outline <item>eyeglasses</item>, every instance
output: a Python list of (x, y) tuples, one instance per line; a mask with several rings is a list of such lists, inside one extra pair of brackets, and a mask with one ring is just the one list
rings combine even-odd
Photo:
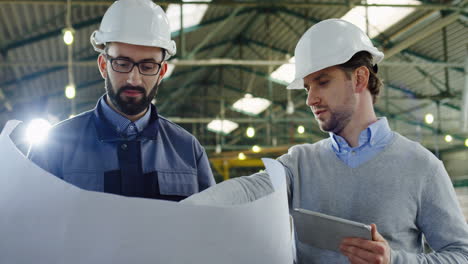
[(137, 66), (140, 74), (147, 76), (152, 76), (157, 75), (161, 67), (161, 64), (156, 62), (140, 62), (136, 63), (131, 60), (123, 58), (113, 58), (110, 56), (106, 54), (106, 56), (110, 62), (112, 69), (117, 72), (124, 73), (128, 73), (132, 71), (135, 66)]

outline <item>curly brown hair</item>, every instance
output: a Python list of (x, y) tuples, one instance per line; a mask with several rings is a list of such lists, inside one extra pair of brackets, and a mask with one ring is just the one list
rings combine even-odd
[(383, 87), (383, 81), (377, 75), (378, 70), (377, 65), (372, 65), (372, 56), (369, 52), (365, 51), (360, 51), (354, 55), (351, 59), (344, 63), (336, 66), (344, 70), (346, 75), (348, 79), (351, 79), (351, 75), (354, 71), (356, 69), (362, 66), (364, 66), (368, 68), (370, 75), (369, 77), (368, 88), (372, 96), (373, 104), (376, 104), (382, 85)]

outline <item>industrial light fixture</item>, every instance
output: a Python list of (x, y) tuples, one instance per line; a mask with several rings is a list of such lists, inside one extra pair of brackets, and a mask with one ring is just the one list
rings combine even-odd
[(295, 110), (294, 102), (292, 101), (291, 94), (291, 90), (287, 90), (287, 100), (286, 113), (289, 114), (293, 114)]
[(434, 120), (434, 116), (430, 113), (426, 114), (424, 119), (427, 124), (432, 124)]
[(63, 40), (66, 45), (71, 45), (74, 41), (74, 33), (75, 33), (73, 28), (65, 28), (63, 31)]
[(451, 135), (446, 135), (445, 137), (445, 141), (449, 143), (452, 142), (453, 139)]
[(297, 129), (297, 131), (299, 134), (303, 134), (305, 131), (305, 130), (304, 126), (300, 125), (299, 125)]
[(294, 104), (290, 99), (287, 103), (286, 109), (286, 113), (289, 114), (293, 114), (295, 110), (295, 108)]
[(75, 98), (76, 94), (76, 92), (75, 85), (73, 84), (68, 84), (65, 89), (65, 94), (67, 98), (71, 100), (71, 99)]
[(234, 122), (229, 120), (225, 120), (215, 119), (216, 120), (212, 120), (207, 126), (207, 129), (212, 132), (219, 133), (228, 134), (234, 130), (238, 127), (238, 124)]
[(262, 150), (261, 149), (258, 145), (254, 145), (252, 148), (252, 151), (256, 153), (258, 153)]
[(295, 74), (295, 57), (293, 57), (289, 59), (288, 63), (282, 65), (272, 72), (270, 76), (274, 79), (279, 81), (285, 84), (286, 85), (290, 83), (294, 80)]
[(246, 155), (242, 152), (241, 151), (238, 155), (238, 159), (241, 160), (245, 160), (246, 159)]
[(257, 115), (259, 114), (269, 107), (271, 103), (268, 99), (256, 97), (253, 97), (251, 94), (247, 93), (244, 97), (236, 101), (232, 106), (234, 110), (248, 115)]
[(249, 126), (246, 131), (246, 133), (247, 137), (251, 138), (255, 136), (255, 129), (251, 126)]

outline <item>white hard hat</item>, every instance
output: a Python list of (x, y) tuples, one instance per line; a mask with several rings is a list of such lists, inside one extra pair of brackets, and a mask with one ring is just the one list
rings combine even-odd
[(373, 66), (382, 61), (384, 54), (374, 47), (368, 36), (359, 28), (351, 23), (341, 19), (329, 19), (320, 22), (308, 29), (301, 38), (298, 43), (295, 50), (295, 78), (293, 82), (287, 86), (287, 89), (304, 89), (303, 82), (303, 78), (310, 74), (332, 66), (338, 65), (346, 62), (359, 51), (367, 51), (373, 56)]
[(104, 15), (100, 25), (99, 30), (94, 31), (91, 35), (90, 40), (95, 50), (99, 52), (103, 52), (105, 44), (109, 42), (119, 42), (137, 45), (159, 47), (166, 50), (166, 55), (165, 60), (176, 54), (176, 44), (171, 38), (171, 33), (168, 19), (161, 7), (149, 0), (118, 0), (111, 5)]

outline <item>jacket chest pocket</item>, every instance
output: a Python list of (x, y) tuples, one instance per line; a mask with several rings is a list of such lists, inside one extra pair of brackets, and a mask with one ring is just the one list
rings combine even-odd
[(159, 171), (155, 173), (157, 178), (158, 191), (161, 196), (160, 200), (161, 199), (170, 200), (174, 200), (178, 201), (183, 199), (199, 191), (197, 176), (195, 172), (189, 171)]
[(104, 175), (104, 191), (110, 193), (122, 195), (130, 197), (136, 197), (175, 201), (179, 201), (189, 196), (198, 191), (198, 186), (196, 174), (191, 172), (157, 172), (155, 171), (140, 175), (132, 175), (128, 176), (126, 181), (120, 170), (106, 172)]

